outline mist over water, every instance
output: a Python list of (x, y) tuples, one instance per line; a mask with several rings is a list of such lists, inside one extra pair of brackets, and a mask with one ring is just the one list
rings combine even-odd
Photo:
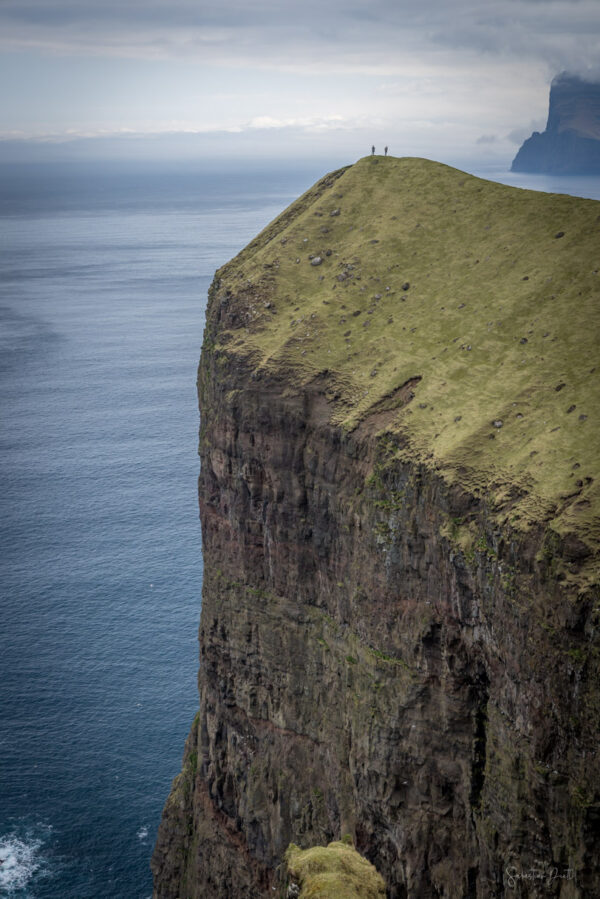
[[(0, 169), (0, 446), (1, 454), (0, 578), (2, 629), (0, 669), (0, 895), (81, 899), (143, 899), (151, 894), (149, 860), (163, 806), (196, 708), (197, 643), (202, 565), (196, 494), (198, 417), (195, 385), (207, 291), (214, 272), (332, 165), (301, 169), (221, 171), (123, 166), (6, 166)], [(583, 195), (600, 196), (600, 179), (586, 179)], [(535, 188), (540, 177), (503, 175)], [(570, 179), (581, 192), (583, 179)]]
[(485, 166), (479, 165), (465, 167), (469, 172), (483, 178), (519, 188), (550, 193), (562, 193), (590, 199), (600, 200), (600, 175), (557, 175), (510, 172), (496, 165)]

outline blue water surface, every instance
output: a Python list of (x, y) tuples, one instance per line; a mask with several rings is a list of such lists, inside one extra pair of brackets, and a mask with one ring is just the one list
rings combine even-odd
[[(196, 709), (197, 632), (202, 572), (196, 493), (198, 417), (195, 384), (207, 290), (214, 272), (295, 197), (333, 166), (325, 163), (308, 168), (209, 170), (200, 167), (92, 165), (6, 166), (0, 169), (0, 408), (1, 496), (0, 535), (0, 895), (78, 899), (143, 899), (151, 894), (149, 859), (171, 780), (178, 770), (185, 737)], [(556, 182), (517, 176), (520, 185), (600, 197), (600, 179)], [(507, 173), (478, 171), (483, 176), (511, 181)]]
[(179, 768), (184, 741), (196, 708), (197, 643), (202, 567), (196, 491), (198, 414), (195, 385), (207, 291), (214, 272), (321, 173), (301, 171), (230, 173), (57, 165), (40, 168), (14, 166), (0, 171), (0, 446), (1, 460), (0, 571), (2, 648), (0, 663), (0, 894), (13, 896), (133, 899), (151, 895), (149, 859), (169, 784)]

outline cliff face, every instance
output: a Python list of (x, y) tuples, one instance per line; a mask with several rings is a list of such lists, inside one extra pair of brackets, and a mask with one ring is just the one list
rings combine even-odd
[(521, 172), (560, 174), (600, 174), (600, 84), (587, 82), (577, 77), (563, 73), (554, 80), (551, 86), (548, 121), (544, 133), (535, 132), (524, 142), (512, 163), (511, 170)]
[(198, 380), (202, 414), (200, 499), (205, 574), (200, 635), (200, 708), (186, 745), (183, 767), (166, 804), (153, 861), (156, 899), (279, 896), (284, 853), (291, 840), (304, 848), (348, 836), (384, 877), (390, 897), (541, 895), (566, 897), (595, 896), (600, 880), (598, 617), (597, 427), (591, 418), (597, 334), (599, 204), (524, 192), (486, 183), (423, 160), (373, 159), (325, 178), (215, 277)]

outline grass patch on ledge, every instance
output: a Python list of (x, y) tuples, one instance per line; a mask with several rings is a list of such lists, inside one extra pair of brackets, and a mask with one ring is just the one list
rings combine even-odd
[(286, 372), (291, 393), (319, 377), (331, 402), (331, 420), (348, 430), (385, 405), (388, 410), (387, 429), (403, 433), (409, 448), (403, 452), (436, 468), (450, 482), (459, 482), (476, 495), (486, 495), (499, 520), (526, 531), (536, 521), (547, 521), (559, 535), (574, 533), (594, 552), (600, 545), (598, 448), (600, 444), (600, 202), (528, 191), (481, 180), (450, 167), (422, 159), (368, 157), (319, 181), (217, 274), (214, 296), (235, 314), (232, 325), (216, 334), (218, 352), (251, 358), (256, 367)]
[(344, 841), (330, 842), (327, 847), (319, 846), (304, 850), (292, 843), (286, 852), (285, 857), (288, 873), (300, 887), (299, 899), (384, 899), (386, 893), (384, 880), (371, 863), (364, 858), (348, 843)]

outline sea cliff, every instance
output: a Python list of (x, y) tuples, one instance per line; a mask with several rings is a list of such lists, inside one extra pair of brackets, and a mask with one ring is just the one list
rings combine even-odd
[(517, 172), (542, 173), (565, 175), (590, 174), (600, 174), (600, 83), (593, 83), (567, 73), (563, 73), (554, 79), (551, 85), (547, 125), (544, 132), (534, 132), (522, 145), (512, 163), (511, 170)]
[(156, 899), (247, 899), (286, 894), (284, 858), (291, 841), (303, 849), (345, 838), (376, 867), (392, 897), (541, 895), (575, 897), (596, 896), (600, 882), (599, 638), (598, 347), (600, 296), (600, 203), (494, 185), (426, 160), (373, 157), (323, 178), (214, 276), (198, 380), (201, 414), (199, 494), (205, 571), (200, 629), (199, 707), (161, 823), (153, 860)]

